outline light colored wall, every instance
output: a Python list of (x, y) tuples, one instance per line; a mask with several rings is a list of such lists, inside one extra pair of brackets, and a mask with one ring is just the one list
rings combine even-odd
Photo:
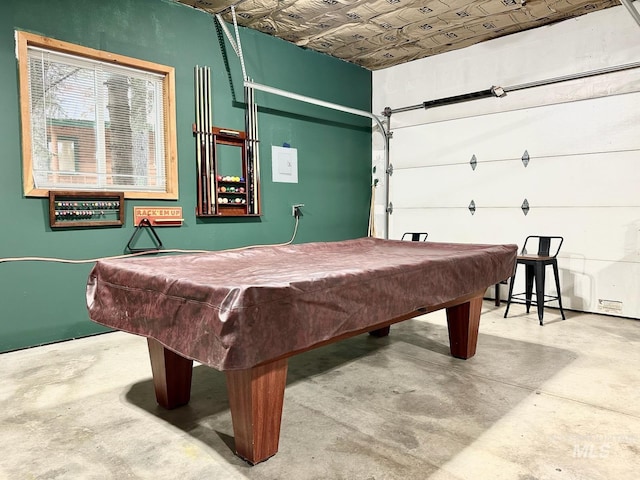
[[(389, 180), (390, 198), (395, 210), (389, 218), (388, 238), (398, 238), (406, 231), (429, 231), (431, 241), (522, 243), (528, 234), (562, 235), (566, 238), (559, 261), (563, 300), (566, 308), (640, 318), (640, 99), (640, 69), (636, 69), (510, 93), (504, 99), (492, 98), (443, 107), (393, 114), (390, 159), (395, 171)], [(373, 73), (373, 112), (413, 105), (429, 100), (487, 89), (494, 85), (507, 87), (535, 81), (640, 61), (640, 28), (622, 6), (517, 34)], [(384, 236), (385, 183), (381, 135), (373, 137), (373, 164), (380, 180), (376, 194), (376, 221), (379, 236)], [(613, 300), (620, 311), (612, 311), (599, 300)], [(532, 159), (526, 169), (520, 159), (526, 149)], [(525, 197), (532, 208), (525, 217), (520, 207)], [(468, 161), (475, 155), (479, 164), (474, 172)], [(472, 199), (478, 207), (474, 216), (467, 207)]]

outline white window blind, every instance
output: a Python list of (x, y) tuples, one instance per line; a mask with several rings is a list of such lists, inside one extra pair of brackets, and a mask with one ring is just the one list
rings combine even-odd
[(165, 143), (165, 113), (163, 109), (163, 75), (30, 46), (28, 50), (28, 82), (30, 98), (30, 113), (33, 181), (37, 189), (164, 192), (166, 188)]

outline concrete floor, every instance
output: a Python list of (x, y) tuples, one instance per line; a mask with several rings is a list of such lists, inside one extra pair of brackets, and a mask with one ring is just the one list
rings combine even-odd
[(556, 310), (547, 308), (544, 327), (540, 327), (534, 314), (526, 315), (522, 306), (514, 304), (509, 319), (502, 319), (504, 308), (485, 301), (477, 355), (466, 361), (450, 358), (444, 312), (439, 312), (393, 326), (390, 337), (377, 339), (364, 335), (290, 358), (279, 454), (253, 468), (232, 454), (233, 435), (223, 373), (201, 366), (195, 366), (191, 405), (169, 412), (156, 407), (145, 339), (119, 332), (0, 355), (0, 478), (5, 479), (316, 479), (380, 480), (385, 479), (479, 480), (590, 479), (640, 479), (640, 321), (570, 312), (562, 322)]

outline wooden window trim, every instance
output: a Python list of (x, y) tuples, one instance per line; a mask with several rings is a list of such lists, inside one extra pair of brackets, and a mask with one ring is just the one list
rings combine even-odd
[(30, 108), (30, 99), (28, 75), (28, 59), (27, 50), (29, 46), (34, 46), (91, 59), (139, 69), (163, 75), (163, 102), (165, 118), (165, 158), (166, 192), (125, 191), (125, 198), (164, 199), (178, 199), (178, 177), (177, 154), (175, 88), (175, 71), (173, 67), (94, 49), (22, 31), (16, 31), (16, 39), (19, 74), (20, 109), (22, 142), (23, 188), (25, 196), (32, 197), (49, 197), (49, 189), (36, 189), (32, 173), (32, 148)]

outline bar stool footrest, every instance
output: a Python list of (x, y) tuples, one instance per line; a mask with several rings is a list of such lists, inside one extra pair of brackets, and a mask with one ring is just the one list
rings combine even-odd
[[(512, 294), (512, 299), (511, 303), (515, 303), (520, 304), (526, 302), (526, 292), (516, 294)], [(554, 296), (545, 294), (544, 297), (543, 303), (546, 303), (559, 300), (559, 296)], [(533, 294), (531, 301), (531, 305), (537, 305), (539, 301), (534, 300), (535, 294)], [(520, 300), (515, 302), (513, 299)]]

